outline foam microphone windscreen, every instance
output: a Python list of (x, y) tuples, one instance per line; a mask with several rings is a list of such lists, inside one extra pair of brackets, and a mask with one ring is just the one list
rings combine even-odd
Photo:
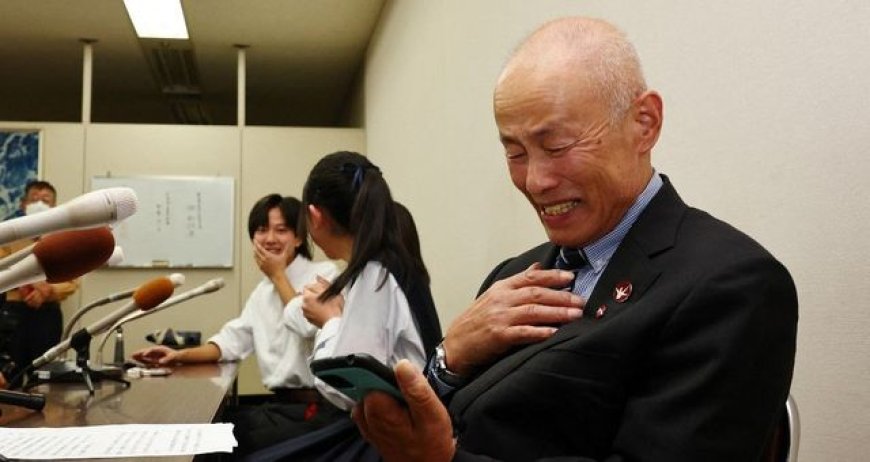
[(52, 283), (68, 281), (83, 275), (99, 267), (108, 260), (114, 250), (115, 244), (114, 238), (108, 226), (88, 229), (68, 231), (53, 233), (42, 237), (33, 248), (33, 253), (45, 273), (47, 282)]
[(142, 310), (148, 310), (160, 304), (172, 295), (175, 286), (169, 277), (160, 277), (147, 282), (141, 286), (134, 292), (133, 297), (135, 303), (137, 307)]
[(121, 221), (135, 214), (138, 208), (138, 199), (134, 190), (126, 187), (118, 187), (114, 188), (109, 188), (102, 190), (97, 190), (105, 193), (106, 200), (109, 200), (115, 204), (116, 214), (116, 220)]

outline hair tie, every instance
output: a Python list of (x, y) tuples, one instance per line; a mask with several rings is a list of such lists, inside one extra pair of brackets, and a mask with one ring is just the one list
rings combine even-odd
[(353, 177), (352, 182), (352, 186), (355, 191), (359, 190), (364, 179), (365, 172), (365, 168), (361, 165), (357, 165)]
[(361, 164), (346, 163), (342, 165), (341, 170), (345, 173), (352, 173), (352, 187), (355, 192), (359, 190), (365, 178), (366, 170), (373, 170), (380, 173), (380, 169), (376, 166), (372, 164), (365, 165)]

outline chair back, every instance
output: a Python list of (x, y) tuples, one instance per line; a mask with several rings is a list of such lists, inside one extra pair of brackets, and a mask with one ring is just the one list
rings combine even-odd
[(764, 451), (761, 462), (797, 462), (797, 454), (799, 446), (800, 430), (800, 424), (799, 415), (796, 403), (793, 396), (789, 395), (786, 402), (778, 423), (771, 436)]

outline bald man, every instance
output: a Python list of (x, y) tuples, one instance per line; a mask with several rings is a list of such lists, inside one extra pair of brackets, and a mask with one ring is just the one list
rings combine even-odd
[(510, 460), (705, 461), (758, 461), (787, 399), (793, 369), (797, 318), (796, 291), (788, 271), (756, 242), (731, 226), (683, 203), (668, 178), (654, 169), (650, 158), (664, 121), (661, 95), (647, 88), (634, 48), (618, 29), (600, 20), (570, 17), (550, 22), (536, 31), (518, 48), (499, 77), (494, 94), (495, 117), (512, 183), (526, 196), (548, 234), (548, 242), (499, 264), (486, 279), (475, 302), (456, 319), (427, 367), (428, 379), (409, 363), (399, 363), (395, 372), (408, 405), (404, 407), (384, 393), (370, 393), (353, 411), (358, 428), (388, 461)]

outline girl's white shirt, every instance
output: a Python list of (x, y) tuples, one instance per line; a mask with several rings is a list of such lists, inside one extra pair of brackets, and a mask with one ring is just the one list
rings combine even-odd
[[(421, 337), (413, 318), (407, 298), (394, 277), (378, 262), (370, 261), (352, 284), (345, 288), (342, 293), (345, 299), (342, 317), (328, 320), (315, 335), (312, 360), (356, 353), (367, 353), (392, 368), (401, 359), (407, 359), (422, 369), (426, 359)], [(354, 403), (317, 378), (316, 386), (331, 402), (340, 408), (349, 410)]]
[(268, 278), (264, 278), (251, 293), (239, 317), (227, 322), (217, 334), (207, 341), (218, 346), (221, 352), (221, 360), (227, 361), (240, 360), (255, 352), (263, 384), (267, 389), (310, 387), (314, 385), (314, 378), (309, 369), (308, 362), (317, 328), (306, 321), (301, 312), (301, 294), (305, 285), (315, 282), (318, 275), (331, 280), (339, 273), (336, 267), (331, 261), (313, 262), (301, 256), (297, 256), (284, 271), (297, 294), (285, 307), (276, 288)]

